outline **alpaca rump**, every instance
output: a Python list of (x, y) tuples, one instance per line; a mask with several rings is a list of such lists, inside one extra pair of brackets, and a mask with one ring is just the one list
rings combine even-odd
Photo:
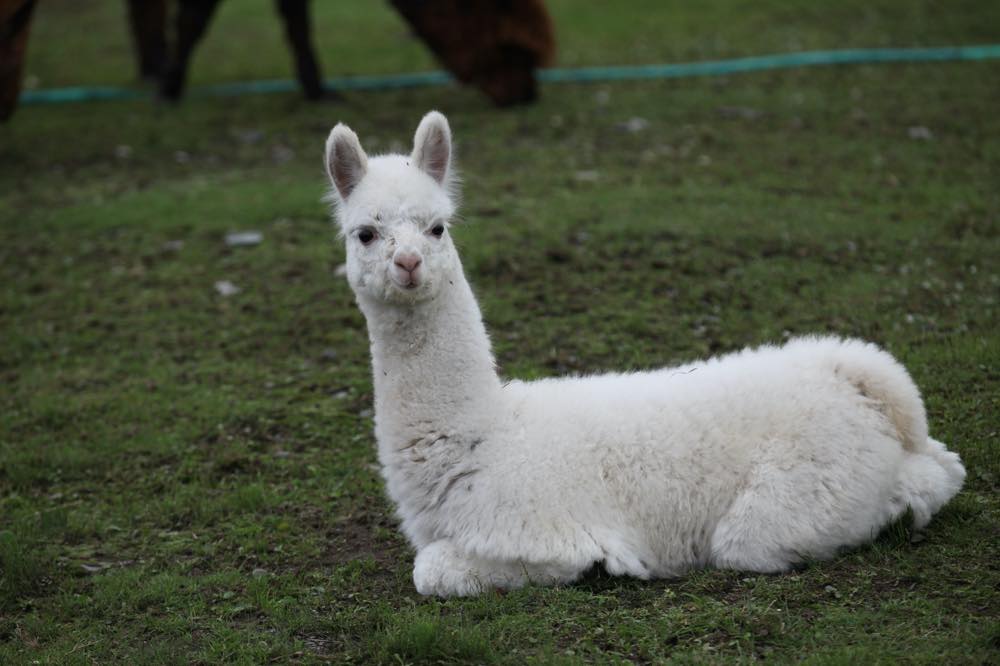
[(443, 115), (432, 111), (420, 121), (411, 155), (367, 156), (353, 131), (337, 124), (327, 140), (326, 164), (346, 249), (347, 277), (369, 327), (375, 395), (375, 431), (382, 474), (406, 536), (417, 552), (413, 575), (418, 592), (443, 596), (472, 595), (487, 589), (571, 582), (597, 562), (611, 572), (644, 578), (677, 576), (695, 567), (709, 566), (761, 572), (783, 572), (806, 558), (828, 558), (841, 549), (870, 541), (885, 525), (910, 509), (919, 528), (961, 488), (966, 473), (957, 455), (929, 436), (921, 396), (903, 367), (872, 343), (817, 336), (654, 371), (505, 383), (496, 374), (488, 335), (448, 230), (455, 205), (450, 127)]

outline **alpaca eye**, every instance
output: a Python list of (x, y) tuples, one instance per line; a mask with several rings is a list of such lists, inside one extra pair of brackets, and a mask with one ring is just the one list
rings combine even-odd
[(445, 230), (444, 224), (437, 224), (431, 229), (431, 233), (437, 238), (441, 238)]
[(361, 243), (365, 245), (369, 244), (373, 241), (375, 237), (375, 233), (372, 229), (368, 228), (362, 228), (358, 233), (358, 238)]

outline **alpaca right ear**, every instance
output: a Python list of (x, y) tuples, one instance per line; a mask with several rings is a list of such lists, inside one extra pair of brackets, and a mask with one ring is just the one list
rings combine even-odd
[(362, 148), (357, 136), (349, 127), (339, 122), (331, 131), (326, 144), (326, 157), (325, 162), (328, 175), (332, 183), (336, 188), (342, 200), (346, 200), (367, 172), (367, 156)]

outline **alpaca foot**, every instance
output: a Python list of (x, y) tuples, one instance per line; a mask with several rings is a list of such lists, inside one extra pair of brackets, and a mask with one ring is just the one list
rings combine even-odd
[(159, 93), (159, 99), (163, 101), (175, 103), (179, 102), (183, 96), (185, 87), (186, 71), (175, 68), (169, 68), (164, 74), (160, 82)]
[(345, 101), (346, 97), (333, 88), (322, 87), (318, 89), (311, 89), (303, 88), (303, 94), (306, 100), (313, 102), (340, 103)]
[(418, 592), (423, 595), (433, 595), (445, 597), (460, 596), (473, 596), (494, 588), (509, 589), (519, 587), (527, 583), (527, 577), (524, 573), (518, 574), (518, 565), (490, 561), (464, 556), (451, 542), (440, 540), (427, 546), (418, 552), (414, 565), (414, 582)]
[(516, 561), (489, 560), (465, 555), (452, 543), (446, 540), (440, 540), (430, 544), (419, 551), (414, 562), (414, 582), (418, 592), (423, 595), (433, 595), (445, 597), (477, 595), (490, 590), (508, 590), (522, 587), (530, 583), (548, 585), (573, 582), (588, 565), (584, 567), (558, 563), (532, 564)]

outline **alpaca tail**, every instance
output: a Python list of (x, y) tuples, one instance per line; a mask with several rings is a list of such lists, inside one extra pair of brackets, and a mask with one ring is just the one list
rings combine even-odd
[(885, 415), (894, 428), (904, 449), (917, 453), (930, 453), (932, 447), (929, 443), (925, 409), (918, 389), (908, 373), (891, 355), (872, 344), (854, 340), (837, 341), (838, 348), (832, 356), (835, 374), (845, 379), (856, 388), (861, 395), (872, 400)]

